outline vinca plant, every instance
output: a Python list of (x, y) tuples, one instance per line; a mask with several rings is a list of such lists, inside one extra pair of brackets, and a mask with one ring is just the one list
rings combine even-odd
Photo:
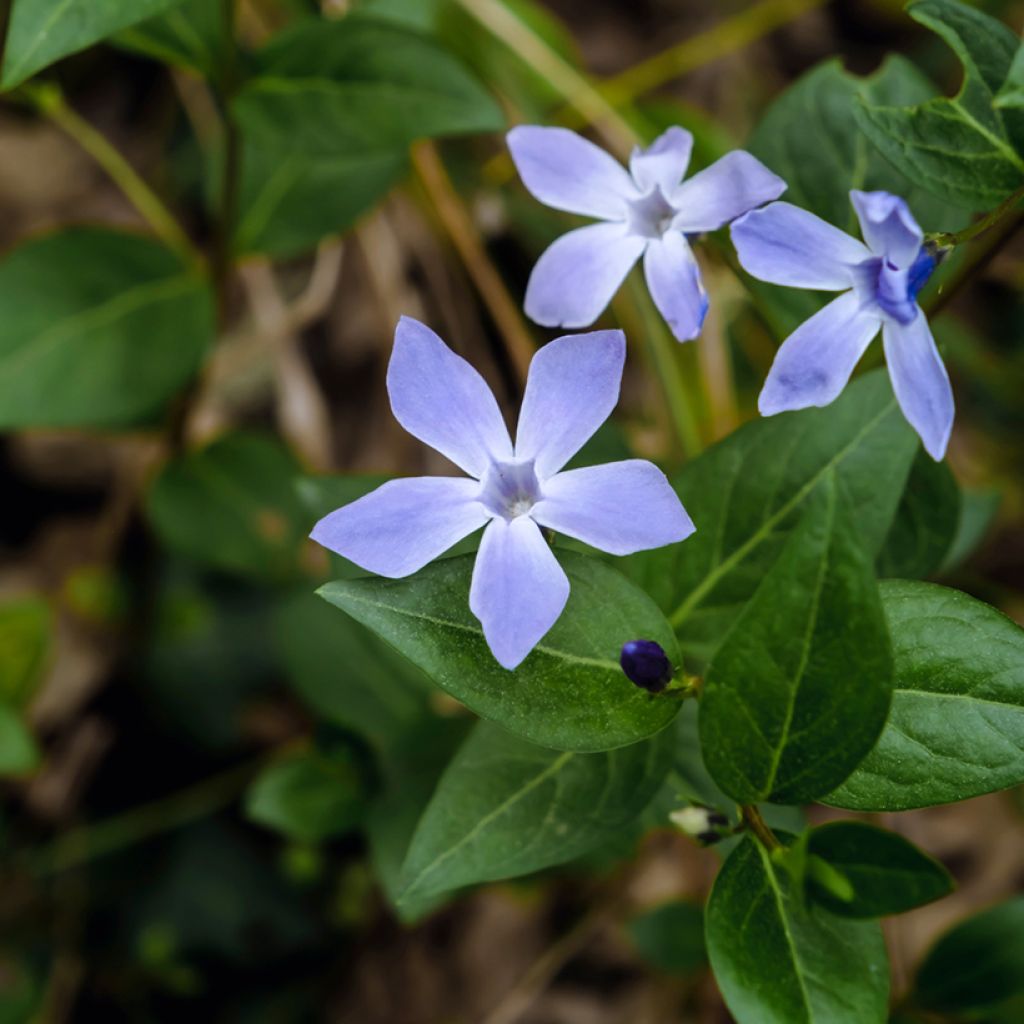
[[(0, 1020), (304, 1020), (441, 1022), (734, 1020), (742, 1024), (862, 1024), (1024, 1020), (1024, 811), (1024, 637), (1007, 516), (1019, 511), (1024, 322), (1024, 62), (1019, 5), (935, 0), (877, 6), (893, 41), (858, 73), (820, 43), (788, 73), (780, 52), (859, 6), (807, 0), (684, 6), (670, 47), (608, 78), (592, 76), (559, 5), (519, 0), (14, 0), (7, 11), (0, 77), (5, 118), (37, 146), (39, 188), (68, 161), (101, 189), (101, 199), (13, 217), (0, 267), (0, 425), (8, 433), (3, 474), (23, 552), (0, 582), (0, 846), (10, 906), (0, 910)], [(586, 1013), (542, 1006), (546, 993), (601, 932), (659, 997), (613, 1008), (611, 965), (593, 967), (599, 998)], [(476, 930), (481, 997), (401, 996), (408, 942), (457, 962), (458, 935)], [(981, 857), (1002, 848), (1009, 882), (979, 889), (928, 822), (973, 821)], [(771, 68), (735, 102), (680, 101), (669, 87), (699, 68), (727, 90), (749, 59)], [(491, 898), (545, 923), (520, 956), (501, 919), (470, 916)], [(73, 517), (49, 492), (97, 472), (101, 499)], [(614, 23), (643, 39), (644, 5), (621, 3)]]

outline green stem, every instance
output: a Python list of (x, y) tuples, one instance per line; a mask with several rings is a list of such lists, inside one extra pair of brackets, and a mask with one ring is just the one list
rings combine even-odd
[(762, 817), (756, 805), (742, 805), (740, 809), (742, 821), (769, 853), (782, 846)]
[(67, 103), (58, 87), (48, 83), (25, 86), (19, 92), (41, 113), (61, 128), (83, 148), (103, 169), (151, 226), (154, 232), (188, 264), (201, 267), (203, 257), (165, 205), (115, 147), (98, 131), (74, 111)]
[(1011, 195), (987, 214), (977, 221), (961, 231), (953, 233), (940, 233), (929, 236), (929, 240), (942, 247), (951, 248), (976, 238), (994, 226), (1015, 208), (1024, 198), (1024, 184)]

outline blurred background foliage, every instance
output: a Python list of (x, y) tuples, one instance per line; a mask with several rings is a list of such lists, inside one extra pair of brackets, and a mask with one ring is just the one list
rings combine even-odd
[[(20, 0), (9, 15), (0, 118), (0, 413), (3, 498), (0, 583), (0, 1022), (94, 1020), (340, 1021), (367, 1024), (720, 1021), (728, 1019), (705, 968), (700, 907), (719, 858), (670, 829), (667, 813), (685, 799), (716, 802), (697, 752), (692, 715), (681, 715), (671, 784), (616, 839), (567, 866), (458, 897), (427, 895), (394, 910), (399, 868), (421, 813), (471, 718), (393, 650), (312, 594), (319, 583), (354, 571), (304, 539), (315, 519), (393, 475), (437, 471), (441, 463), (393, 423), (382, 383), (398, 315), (421, 317), (478, 366), (512, 409), (532, 350), (545, 336), (519, 313), (527, 272), (568, 220), (530, 200), (516, 180), (499, 133), (510, 122), (560, 123), (585, 130), (620, 154), (673, 123), (693, 131), (697, 166), (745, 144), (790, 181), (789, 199), (849, 227), (848, 188), (889, 186), (894, 171), (861, 137), (852, 114), (855, 93), (902, 102), (956, 88), (960, 71), (945, 46), (888, 0), (321, 0), (145, 0), (117, 23), (77, 22), (36, 46)], [(983, 265), (935, 323), (955, 382), (959, 413), (947, 469), (919, 459), (914, 494), (896, 522), (930, 524), (890, 538), (881, 557), (885, 574), (943, 578), (1023, 619), (1024, 250), (1018, 239)], [(581, 457), (599, 462), (631, 451), (673, 467), (747, 419), (778, 342), (816, 301), (739, 278), (722, 236), (701, 248), (714, 309), (698, 344), (677, 347), (633, 281), (606, 318), (626, 328), (632, 351), (621, 411)], [(889, 923), (896, 993), (906, 992), (921, 954), (950, 923), (1022, 889), (1022, 797), (1014, 792), (884, 819), (943, 859), (961, 886), (955, 896)], [(916, 190), (907, 197), (927, 231), (956, 229), (965, 215)], [(1024, 957), (1019, 900), (981, 924)], [(950, 934), (918, 985), (937, 991), (958, 938)], [(1015, 0), (977, 5), (1019, 27), (1024, 6)], [(944, 994), (945, 1006), (978, 1009), (972, 992)]]

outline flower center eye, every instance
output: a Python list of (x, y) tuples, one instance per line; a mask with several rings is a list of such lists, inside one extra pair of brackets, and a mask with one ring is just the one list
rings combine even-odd
[(917, 314), (916, 297), (934, 270), (936, 262), (932, 253), (922, 246), (910, 267), (898, 267), (889, 260), (876, 257), (869, 259), (855, 268), (855, 287), (862, 301), (877, 306), (883, 313), (904, 324), (913, 321)]
[(645, 238), (660, 239), (671, 226), (672, 221), (677, 211), (668, 201), (659, 186), (655, 186), (640, 199), (629, 201), (627, 211), (627, 223), (631, 234)]
[(528, 513), (541, 497), (539, 484), (532, 460), (518, 462), (496, 462), (492, 464), (483, 480), (479, 500), (491, 513), (510, 521)]

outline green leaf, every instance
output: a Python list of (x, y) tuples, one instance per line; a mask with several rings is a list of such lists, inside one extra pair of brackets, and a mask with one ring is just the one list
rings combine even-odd
[(995, 105), (1000, 108), (1019, 108), (1024, 107), (1024, 42), (1022, 42), (1016, 52), (1006, 79), (996, 96)]
[(223, 4), (212, 0), (172, 0), (172, 9), (134, 25), (119, 33), (113, 41), (119, 45), (168, 64), (193, 70), (211, 79), (218, 74), (225, 56), (224, 19)]
[(859, 238), (859, 227), (849, 196), (850, 190), (885, 190), (904, 197), (920, 222), (930, 230), (954, 230), (964, 225), (965, 215), (949, 208), (895, 168), (868, 139), (858, 126), (854, 112), (859, 96), (872, 105), (902, 107), (927, 101), (936, 94), (933, 84), (905, 58), (891, 54), (875, 74), (862, 78), (845, 71), (839, 59), (830, 59), (804, 74), (773, 102), (759, 121), (747, 148), (787, 181), (785, 200), (807, 209)]
[(960, 567), (975, 551), (983, 541), (996, 516), (1002, 500), (1002, 494), (998, 491), (978, 491), (966, 490), (961, 493), (960, 514), (956, 534), (939, 569), (944, 574)]
[(628, 927), (630, 937), (643, 959), (658, 969), (667, 973), (685, 975), (692, 974), (706, 962), (704, 935), (704, 913), (700, 906), (682, 900), (661, 905), (632, 919)]
[(300, 469), (279, 441), (264, 435), (235, 433), (167, 464), (151, 486), (146, 502), (148, 517), (163, 543), (200, 563), (245, 576), (277, 581), (297, 575), (300, 552), (311, 522), (293, 486)]
[(808, 835), (807, 848), (810, 855), (818, 857), (841, 874), (853, 890), (848, 900), (839, 899), (811, 877), (808, 887), (815, 900), (836, 914), (854, 918), (878, 917), (902, 913), (945, 896), (954, 889), (952, 878), (942, 865), (899, 835), (858, 822), (843, 821), (830, 823), (812, 830)]
[(6, 312), (0, 323), (0, 428), (86, 426), (122, 426), (152, 419), (192, 376), (214, 334), (213, 303), (208, 286), (195, 274), (184, 269), (176, 256), (154, 241), (124, 233), (97, 229), (69, 229), (19, 246), (0, 265), (0, 305)]
[(424, 713), (429, 683), (416, 667), (358, 623), (340, 615), (312, 593), (302, 592), (289, 597), (280, 607), (275, 621), (275, 639), (289, 681), (310, 708), (326, 720), (351, 729), (365, 737), (378, 752), (390, 751)]
[(250, 144), (274, 151), (335, 157), (384, 153), (393, 154), (422, 137), (501, 130), (505, 121), (495, 101), (457, 61), (430, 39), (385, 22), (357, 16), (333, 22), (307, 21), (276, 37), (260, 56), (257, 76), (241, 90), (233, 106)]
[(841, 492), (830, 477), (715, 655), (705, 681), (700, 704), (700, 740), (707, 766), (718, 785), (738, 802), (802, 803), (823, 795), (845, 779), (872, 747), (883, 727), (890, 703), (892, 664), (889, 641), (872, 568), (848, 517)]
[(708, 662), (777, 556), (788, 532), (799, 518), (802, 506), (830, 472), (835, 472), (845, 504), (868, 552), (876, 553), (888, 533), (918, 442), (896, 405), (885, 373), (878, 370), (852, 383), (831, 406), (757, 419), (747, 424), (685, 466), (673, 482), (698, 529), (685, 543), (625, 558), (625, 570), (662, 607), (677, 630), (685, 656), (700, 665)]
[(644, 808), (664, 780), (670, 764), (673, 738), (671, 729), (653, 739), (614, 750), (588, 754), (542, 748), (526, 742), (489, 723), (480, 722), (447, 768), (418, 826), (401, 873), (405, 883), (401, 899), (418, 898), (475, 883), (515, 877), (571, 860), (614, 836)]
[(906, 8), (911, 17), (937, 33), (952, 48), (963, 65), (964, 77), (960, 91), (954, 98), (935, 98), (912, 106), (892, 105), (863, 98), (855, 110), (858, 124), (872, 142), (903, 174), (940, 198), (969, 209), (982, 210), (994, 206), (1024, 184), (1024, 113), (994, 108), (994, 98), (1007, 77), (1020, 40), (1001, 22), (956, 0), (917, 0)]
[(917, 1005), (947, 1013), (981, 1012), (995, 1007), (1009, 999), (1024, 993), (1024, 897), (1018, 897), (964, 921), (942, 936), (926, 956), (918, 974), (912, 998)]
[(245, 813), (251, 820), (270, 827), (299, 842), (315, 843), (352, 830), (361, 820), (364, 804), (360, 774), (349, 753), (342, 748), (329, 754), (318, 750), (296, 753), (268, 766), (251, 784), (245, 796)]
[(28, 774), (36, 768), (41, 758), (34, 739), (15, 711), (6, 705), (0, 703), (0, 775), (4, 776)]
[(894, 690), (890, 716), (877, 745), (845, 783), (827, 797), (828, 804), (856, 810), (895, 811), (963, 800), (1024, 782), (1024, 630), (995, 609), (956, 590), (921, 582), (887, 581), (879, 586), (893, 644)]
[(878, 924), (838, 918), (819, 906), (804, 907), (787, 873), (776, 869), (767, 853), (751, 838), (747, 836), (729, 857), (714, 884), (706, 912), (706, 936), (711, 965), (728, 1008), (740, 1024), (880, 1024), (887, 1019), (889, 979), (885, 947)]
[(182, 0), (15, 0), (11, 12), (0, 84), (0, 88), (11, 89), (35, 73), (65, 56), (83, 49), (133, 24), (169, 9)]
[(915, 458), (889, 533), (876, 561), (879, 576), (911, 578), (925, 578), (939, 572), (958, 534), (961, 511), (960, 490), (946, 462), (936, 462), (921, 449)]
[(661, 730), (675, 716), (680, 704), (670, 696), (653, 697), (630, 683), (618, 663), (622, 644), (640, 636), (658, 641), (675, 665), (680, 660), (673, 632), (648, 597), (602, 561), (563, 551), (558, 556), (570, 579), (571, 593), (563, 615), (514, 673), (501, 668), (488, 648), (479, 623), (469, 609), (468, 598), (474, 555), (441, 560), (405, 580), (374, 578), (335, 581), (320, 588), (320, 595), (364, 624), (430, 675), (442, 688), (479, 715), (495, 721), (514, 734), (555, 749), (585, 751), (604, 750), (636, 742)]
[(0, 607), (0, 703), (21, 708), (31, 699), (42, 680), (48, 661), (51, 646), (52, 614), (49, 603), (43, 597), (25, 596), (6, 601)]

